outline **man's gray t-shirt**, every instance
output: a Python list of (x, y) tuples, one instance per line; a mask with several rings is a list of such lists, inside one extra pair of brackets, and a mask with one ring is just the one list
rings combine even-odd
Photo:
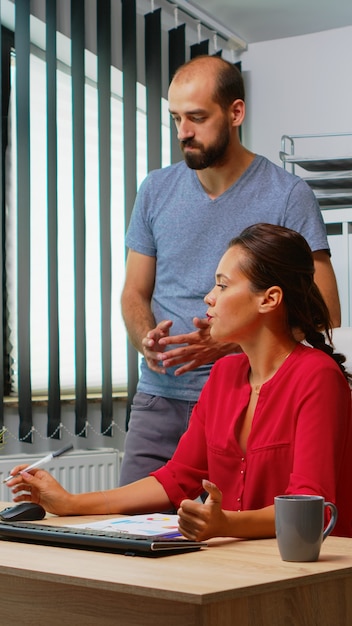
[[(137, 196), (126, 238), (128, 248), (148, 256), (156, 257), (156, 274), (152, 308), (157, 323), (167, 318), (174, 321), (170, 333), (174, 335), (195, 330), (191, 319), (196, 316), (204, 319), (207, 307), (203, 300), (205, 296), (214, 286), (216, 268), (231, 239), (252, 224), (262, 222), (282, 225), (300, 232), (306, 239), (313, 251), (329, 248), (323, 218), (315, 197), (308, 185), (300, 178), (289, 173), (262, 156), (257, 156), (239, 179), (220, 196), (213, 200), (209, 198), (200, 183), (196, 173), (183, 162), (151, 172), (142, 184)], [(204, 366), (178, 377), (174, 376), (174, 368), (169, 369), (165, 375), (152, 372), (142, 360), (138, 390), (148, 394), (183, 400), (196, 401), (209, 374), (211, 366)]]

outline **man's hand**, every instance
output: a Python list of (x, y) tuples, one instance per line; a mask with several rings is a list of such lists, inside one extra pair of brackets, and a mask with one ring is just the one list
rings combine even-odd
[(210, 494), (204, 504), (190, 500), (186, 500), (182, 501), (177, 512), (179, 516), (179, 531), (188, 539), (198, 541), (202, 541), (212, 537), (227, 536), (227, 525), (225, 512), (221, 509), (222, 499), (222, 494), (215, 484), (203, 479), (203, 487)]
[(142, 340), (143, 352), (144, 357), (149, 369), (158, 373), (165, 374), (165, 367), (160, 365), (161, 360), (161, 355), (165, 349), (165, 345), (159, 343), (161, 338), (165, 338), (169, 336), (169, 331), (172, 325), (172, 321), (168, 320), (163, 320), (153, 329), (149, 331), (144, 339)]
[[(175, 370), (175, 375), (178, 376), (195, 369), (202, 365), (209, 364), (226, 355), (240, 350), (238, 345), (232, 344), (224, 344), (215, 342), (210, 335), (210, 328), (208, 320), (195, 317), (193, 323), (197, 330), (186, 334), (171, 336), (167, 334), (160, 338), (159, 344), (163, 351), (156, 355), (156, 360), (163, 362), (163, 369), (181, 364), (185, 364)], [(164, 352), (166, 346), (171, 346), (178, 345), (179, 347)]]

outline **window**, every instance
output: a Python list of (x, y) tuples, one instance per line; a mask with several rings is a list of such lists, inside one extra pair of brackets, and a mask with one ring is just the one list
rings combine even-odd
[[(46, 147), (46, 65), (43, 53), (34, 47), (30, 57), (30, 152), (31, 170), (30, 174), (31, 194), (30, 221), (31, 256), (30, 315), (31, 381), (33, 394), (46, 394), (48, 382), (47, 202), (46, 177), (47, 162)], [(59, 61), (57, 71), (58, 204), (58, 260), (59, 306), (60, 383), (62, 392), (70, 393), (74, 391), (75, 375), (74, 332), (74, 259), (72, 153), (72, 111), (70, 64)], [(87, 389), (91, 392), (99, 392), (101, 385), (101, 343), (100, 270), (98, 160), (98, 106), (96, 76), (96, 57), (86, 50), (85, 119), (86, 145), (85, 161), (86, 225), (86, 268)], [(112, 364), (113, 390), (120, 390), (126, 387), (127, 376), (126, 353), (126, 334), (120, 311), (120, 295), (124, 277), (124, 260), (125, 254), (124, 233), (123, 118), (122, 83), (121, 71), (111, 67), (111, 133), (112, 137), (111, 158), (111, 223), (112, 275)], [(11, 65), (10, 129), (6, 161), (6, 266), (8, 297), (8, 319), (12, 393), (16, 395), (18, 387), (17, 356), (17, 271), (16, 162), (15, 83), (16, 61), (13, 54)], [(138, 84), (137, 95), (137, 166), (138, 186), (147, 173), (146, 140), (145, 88)], [(162, 132), (163, 148), (163, 166), (170, 163), (169, 122), (167, 103), (162, 101), (163, 125)]]

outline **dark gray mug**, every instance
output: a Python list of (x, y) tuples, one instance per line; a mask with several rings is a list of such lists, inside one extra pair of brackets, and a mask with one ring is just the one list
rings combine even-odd
[[(281, 495), (274, 498), (275, 508), (275, 519), (276, 535), (281, 558), (285, 561), (316, 561), (319, 557), (321, 544), (334, 528), (337, 520), (337, 508), (332, 502), (325, 502), (324, 497), (312, 495)], [(331, 517), (327, 526), (324, 530), (324, 513), (326, 508), (330, 509)]]

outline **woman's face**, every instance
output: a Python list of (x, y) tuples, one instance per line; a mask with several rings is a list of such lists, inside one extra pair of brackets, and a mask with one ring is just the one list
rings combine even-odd
[(238, 342), (253, 337), (253, 332), (260, 324), (262, 317), (259, 311), (259, 305), (263, 298), (263, 293), (256, 293), (252, 291), (250, 282), (239, 268), (239, 262), (246, 256), (240, 245), (235, 245), (226, 251), (219, 264), (216, 273), (216, 284), (210, 293), (205, 297), (205, 301), (209, 306), (207, 313), (211, 328), (211, 336), (218, 342)]

